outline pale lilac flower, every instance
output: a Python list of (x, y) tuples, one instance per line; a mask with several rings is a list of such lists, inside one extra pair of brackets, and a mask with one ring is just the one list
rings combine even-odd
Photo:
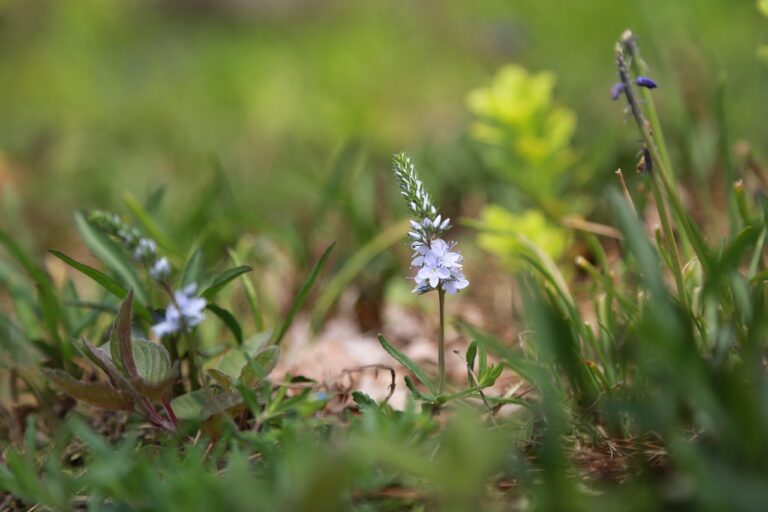
[(165, 317), (161, 322), (152, 327), (152, 331), (156, 336), (161, 337), (180, 332), (187, 332), (200, 323), (204, 318), (203, 311), (207, 303), (205, 299), (195, 296), (196, 284), (191, 284), (186, 286), (181, 290), (174, 293), (174, 302), (168, 305), (166, 310)]
[(414, 279), (417, 285), (412, 292), (421, 294), (441, 287), (445, 291), (452, 294), (468, 286), (468, 282), (461, 272), (463, 258), (460, 253), (451, 251), (455, 244), (450, 244), (441, 239), (436, 239), (431, 241), (429, 245), (423, 244), (416, 245), (412, 266), (419, 269)]
[(450, 280), (446, 281), (443, 285), (443, 290), (452, 295), (465, 288), (469, 285), (469, 282), (461, 272), (452, 272)]
[(441, 279), (449, 279), (451, 276), (450, 271), (446, 268), (442, 266), (434, 266), (425, 265), (418, 272), (415, 278), (416, 282), (420, 284), (427, 280), (431, 288), (437, 288)]
[(421, 243), (415, 243), (411, 246), (414, 251), (413, 258), (411, 262), (411, 267), (416, 268), (423, 266), (425, 257), (431, 251), (428, 245)]

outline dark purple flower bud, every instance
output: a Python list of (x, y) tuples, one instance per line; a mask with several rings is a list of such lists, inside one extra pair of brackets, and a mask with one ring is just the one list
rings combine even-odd
[(619, 82), (614, 84), (611, 88), (611, 97), (614, 101), (618, 99), (624, 90), (625, 85), (621, 82)]
[(635, 81), (635, 82), (638, 86), (645, 87), (651, 89), (657, 88), (657, 83), (653, 80), (650, 78), (642, 76), (638, 76)]

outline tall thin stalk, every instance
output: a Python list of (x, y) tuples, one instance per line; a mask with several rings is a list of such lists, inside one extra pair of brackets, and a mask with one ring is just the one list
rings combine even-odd
[(445, 316), (444, 312), (445, 298), (445, 292), (442, 288), (438, 290), (439, 302), (439, 336), (438, 340), (439, 344), (438, 349), (439, 393), (442, 394), (445, 386)]
[(626, 31), (616, 46), (616, 54), (619, 77), (624, 86), (623, 91), (646, 147), (652, 158), (654, 168), (659, 170), (657, 174), (664, 193), (662, 195), (668, 199), (671, 210), (686, 235), (691, 246), (702, 265), (707, 265), (706, 249), (703, 245), (683, 207), (675, 182), (661, 127), (651, 94), (643, 90), (643, 100), (646, 104), (649, 115), (647, 120), (640, 108), (640, 102), (636, 96), (630, 79), (625, 56), (625, 50), (632, 59), (633, 70), (637, 73), (644, 71), (637, 46), (632, 31)]
[[(622, 39), (616, 46), (616, 55), (619, 77), (623, 86), (623, 91), (633, 117), (644, 140), (645, 158), (650, 157), (650, 162), (644, 162), (651, 174), (651, 184), (661, 223), (666, 248), (669, 255), (671, 269), (675, 280), (679, 298), (685, 308), (687, 304), (687, 295), (685, 291), (680, 253), (672, 228), (667, 199), (671, 204), (672, 208), (695, 249), (697, 238), (691, 233), (692, 229), (684, 212), (671, 176), (671, 171), (668, 165), (668, 160), (661, 155), (650, 127), (651, 123), (647, 121), (641, 109), (630, 78), (624, 53), (626, 47), (631, 55), (636, 58), (637, 54), (632, 33), (628, 31), (622, 35)], [(659, 122), (654, 110), (655, 122)]]

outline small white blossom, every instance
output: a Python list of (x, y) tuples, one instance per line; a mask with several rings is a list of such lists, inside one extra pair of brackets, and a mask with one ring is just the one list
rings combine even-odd
[(147, 238), (141, 238), (138, 242), (136, 247), (134, 250), (133, 255), (136, 260), (143, 261), (154, 258), (157, 253), (157, 245), (155, 241), (151, 239)]
[(207, 303), (205, 299), (193, 295), (196, 289), (196, 284), (189, 284), (181, 290), (174, 293), (174, 301), (167, 307), (164, 320), (152, 327), (152, 331), (156, 336), (161, 337), (179, 332), (187, 332), (197, 325), (204, 319), (204, 315), (203, 311)]
[(161, 259), (156, 260), (150, 270), (150, 274), (154, 280), (160, 281), (167, 279), (170, 275), (171, 271), (171, 267), (169, 262), (166, 257), (159, 258)]

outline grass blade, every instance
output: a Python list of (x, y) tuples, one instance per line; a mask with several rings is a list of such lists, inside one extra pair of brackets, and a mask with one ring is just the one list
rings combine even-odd
[[(243, 274), (241, 278), (254, 322), (254, 324), (256, 331), (260, 332), (264, 330), (264, 326), (258, 302), (258, 299), (255, 287), (247, 275)], [(239, 257), (234, 251), (230, 249), (229, 253), (232, 260), (237, 266), (241, 266), (242, 263)]]
[(218, 275), (213, 281), (213, 283), (205, 290), (200, 294), (203, 298), (210, 300), (229, 283), (240, 275), (250, 272), (252, 268), (248, 266), (239, 266), (227, 270)]
[(56, 250), (49, 250), (48, 252), (65, 262), (68, 265), (89, 277), (108, 291), (117, 297), (124, 298), (126, 294), (126, 290), (111, 278), (99, 270), (77, 261)]
[(216, 315), (228, 328), (236, 338), (238, 345), (242, 345), (243, 341), (242, 328), (232, 313), (225, 309), (215, 304), (209, 303), (205, 307)]
[(288, 329), (292, 323), (295, 315), (301, 307), (306, 299), (316, 279), (335, 246), (336, 242), (333, 242), (324, 252), (311, 271), (294, 300), (289, 311), (285, 321), (272, 344), (279, 345)]
[(335, 276), (331, 279), (318, 298), (316, 306), (312, 316), (312, 325), (317, 326), (325, 317), (346, 286), (379, 254), (404, 238), (409, 229), (408, 221), (403, 221), (389, 227), (367, 243), (352, 256)]
[(123, 195), (123, 201), (132, 214), (138, 221), (150, 237), (156, 241), (159, 246), (167, 252), (175, 256), (179, 255), (178, 249), (173, 242), (157, 224), (150, 214), (142, 205), (137, 198), (128, 192)]
[(182, 273), (181, 281), (182, 287), (192, 283), (199, 285), (203, 270), (203, 255), (201, 249), (197, 248), (193, 253), (187, 262)]

